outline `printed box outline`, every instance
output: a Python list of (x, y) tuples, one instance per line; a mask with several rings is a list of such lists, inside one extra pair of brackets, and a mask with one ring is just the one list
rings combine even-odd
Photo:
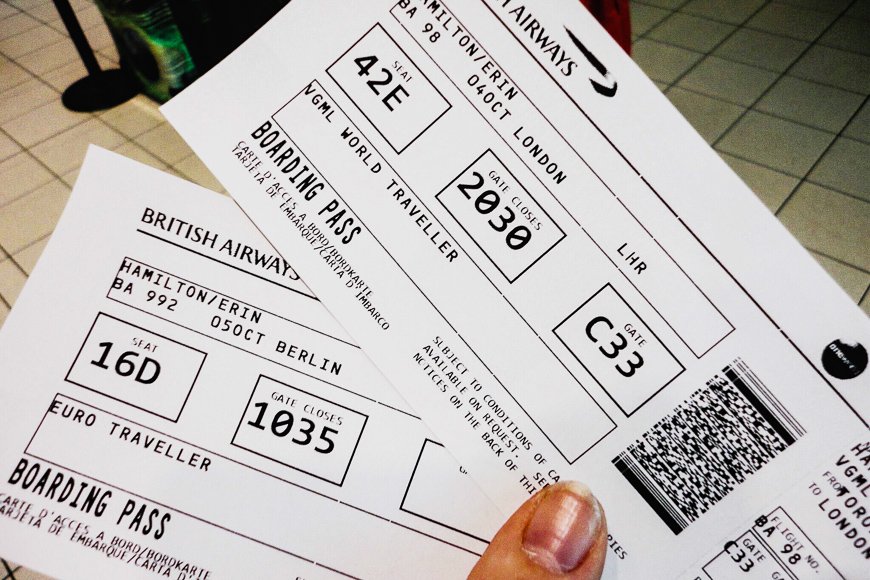
[[(69, 383), (93, 392), (137, 409), (173, 422), (177, 423), (187, 403), (201, 371), (208, 354), (205, 352), (176, 340), (118, 318), (99, 310), (89, 330), (64, 378), (65, 382)], [(191, 384), (177, 414), (174, 419), (170, 417), (128, 402), (77, 382), (70, 379), (70, 374), (75, 366), (97, 323), (101, 316), (111, 319), (181, 346), (202, 355), (202, 359)]]
[(486, 544), (490, 543), (489, 541), (462, 530), (449, 525), (434, 519), (415, 512), (405, 507), (406, 500), (427, 444), (431, 443), (443, 448), (443, 444), (426, 437), (422, 445), (409, 480), (404, 494), (399, 507), (400, 511), (441, 526), (470, 538), (480, 541)]
[[(845, 578), (827, 556), (816, 544), (812, 539), (795, 520), (782, 505), (778, 505), (769, 512), (764, 515), (769, 518), (778, 510), (782, 512), (816, 550), (819, 554), (838, 575), (841, 580), (845, 580)], [(774, 561), (780, 564), (783, 571), (791, 577), (792, 571), (790, 567), (779, 558), (774, 549), (762, 538), (756, 534), (753, 534), (761, 541), (759, 542), (772, 556)], [(700, 568), (710, 580), (714, 580), (707, 571), (707, 567), (711, 565), (718, 558), (725, 554), (725, 550), (720, 550)], [(748, 533), (754, 533), (754, 524), (749, 528), (740, 534), (738, 538)]]
[[(552, 332), (561, 343), (581, 365), (626, 417), (630, 417), (649, 402), (676, 379), (686, 371), (685, 367), (669, 348), (663, 342), (648, 324), (634, 309), (615, 288), (612, 283), (608, 282), (576, 308), (554, 327)], [(559, 328), (580, 310), (608, 287), (623, 303), (644, 325), (650, 333), (672, 358), (681, 369), (663, 385), (655, 390), (652, 394), (628, 413), (595, 375), (574, 352), (558, 333)]]
[[(541, 205), (522, 183), (504, 163), (491, 148), (487, 148), (470, 164), (452, 179), (435, 196), (441, 205), (509, 283), (512, 284), (530, 269), (555, 247), (566, 238), (566, 233)], [(440, 196), (467, 171), (483, 158), (487, 153), (491, 154), (538, 207), (562, 235), (556, 240), (542, 253), (512, 279), (508, 276), (464, 226), (463, 224), (441, 200)]]
[[(425, 74), (416, 63), (395, 40), (380, 23), (378, 21), (325, 69), (326, 73), (369, 123), (390, 146), (398, 156), (403, 152), (448, 112), (452, 108), (452, 104)], [(363, 40), (366, 36), (372, 32), (375, 28), (379, 28), (408, 60), (412, 63), (419, 73), (441, 98), (447, 106), (443, 111), (439, 114), (411, 140), (399, 150), (392, 142), (369, 117), (366, 113), (347, 92), (342, 85), (332, 74), (330, 70)]]
[[(368, 415), (322, 397), (315, 395), (298, 387), (283, 382), (261, 373), (259, 374), (230, 442), (233, 446), (287, 467), (328, 483), (342, 487), (356, 452), (369, 417)], [(363, 417), (362, 426), (340, 481), (336, 482), (327, 478), (294, 466), (244, 446), (235, 442), (236, 437), (251, 403), (254, 394), (259, 386), (260, 382), (264, 378), (317, 399), (321, 400)]]

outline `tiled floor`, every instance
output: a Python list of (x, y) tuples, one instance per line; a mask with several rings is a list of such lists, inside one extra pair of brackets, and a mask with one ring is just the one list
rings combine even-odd
[(870, 76), (870, 0), (633, 0), (631, 4), (635, 59), (704, 138), (747, 183), (866, 313), (870, 313)]
[[(633, 0), (634, 58), (673, 103), (864, 310), (870, 314), (870, 46), (870, 0)], [(216, 181), (159, 114), (155, 104), (141, 96), (110, 111), (93, 114), (74, 113), (62, 108), (60, 92), (85, 72), (50, 0), (0, 0), (0, 321), (1, 325), (46, 243), (63, 208), (89, 141), (221, 191)], [(104, 67), (117, 62), (114, 46), (97, 9), (87, 0), (71, 2)], [(0, 560), (0, 578), (38, 578), (33, 573)]]

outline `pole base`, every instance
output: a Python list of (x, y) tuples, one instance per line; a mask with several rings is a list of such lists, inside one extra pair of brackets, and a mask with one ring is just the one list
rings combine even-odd
[(127, 101), (140, 92), (140, 88), (134, 79), (126, 72), (120, 69), (109, 69), (90, 74), (80, 79), (69, 86), (62, 95), (62, 103), (67, 109), (78, 112), (92, 112), (107, 109)]

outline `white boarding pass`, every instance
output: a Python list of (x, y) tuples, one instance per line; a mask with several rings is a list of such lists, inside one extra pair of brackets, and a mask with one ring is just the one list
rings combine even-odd
[(102, 149), (91, 148), (59, 226), (0, 333), (0, 401), (5, 414), (0, 445), (0, 555), (62, 578), (124, 577), (187, 580), (217, 578), (372, 578), (401, 576), (414, 569), (416, 577), (456, 577), (468, 572), (500, 524), (500, 514), (326, 311), (288, 263), (256, 231), (231, 200)]
[[(587, 481), (605, 506), (612, 536), (608, 575), (674, 577), (776, 509), (786, 490), (802, 488), (791, 514), (820, 552), (791, 563), (758, 553), (780, 578), (815, 573), (824, 551), (844, 574), (866, 571), (868, 528), (861, 523), (867, 497), (850, 497), (849, 533), (811, 491), (810, 482), (827, 494), (849, 477), (839, 471), (832, 482), (821, 477), (844, 454), (864, 458), (870, 393), (866, 368), (870, 323), (575, 0), (376, 1), (356, 3), (296, 0), (222, 63), (164, 107), (163, 111), (274, 246), (292, 260), (313, 290), (505, 515), (541, 487), (568, 477)], [(728, 554), (713, 578), (740, 577), (743, 559), (728, 565)]]

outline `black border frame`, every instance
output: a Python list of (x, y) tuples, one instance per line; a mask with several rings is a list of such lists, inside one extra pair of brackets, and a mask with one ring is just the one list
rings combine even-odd
[(489, 541), (478, 537), (470, 533), (454, 527), (434, 519), (415, 512), (405, 507), (405, 503), (424, 452), (428, 444), (433, 444), (443, 448), (444, 445), (426, 437), (424, 441), (419, 453), (401, 501), (399, 510), (403, 512), (441, 526), (450, 530), (486, 544), (490, 543)]
[[(300, 388), (283, 382), (263, 374), (259, 374), (236, 428), (230, 441), (230, 445), (300, 472), (315, 478), (342, 487), (358, 447), (369, 417), (368, 415), (322, 397), (313, 394)], [(309, 396), (326, 402), (363, 417), (363, 422), (343, 474), (338, 482), (294, 466), (239, 444), (235, 440), (241, 426), (250, 407), (253, 397), (260, 385), (260, 380), (264, 378), (290, 389), (296, 390)]]
[[(452, 108), (452, 104), (429, 78), (425, 75), (417, 64), (394, 39), (378, 21), (369, 29), (325, 69), (326, 73), (378, 133), (390, 146), (398, 156), (403, 152), (439, 120)], [(369, 117), (363, 109), (348, 93), (341, 84), (333, 75), (330, 70), (363, 40), (367, 36), (376, 28), (379, 28), (395, 46), (416, 69), (419, 73), (448, 106), (440, 113), (411, 140), (398, 150), (393, 143)]]
[[(649, 325), (628, 303), (610, 282), (608, 282), (594, 293), (556, 325), (552, 331), (560, 342), (581, 365), (626, 417), (630, 417), (637, 411), (649, 402), (677, 378), (685, 372), (686, 368), (674, 354), (655, 333)], [(637, 318), (643, 323), (647, 330), (672, 358), (681, 369), (663, 385), (654, 390), (654, 392), (636, 407), (628, 413), (589, 368), (584, 363), (558, 333), (559, 328), (591, 301), (608, 287)]]
[[(447, 212), (509, 283), (512, 284), (530, 269), (562, 241), (566, 238), (566, 233), (541, 205), (522, 183), (505, 165), (491, 148), (487, 148), (469, 165), (465, 168), (434, 196)], [(463, 223), (457, 218), (451, 210), (440, 198), (441, 194), (457, 182), (461, 176), (478, 163), (488, 152), (522, 189), (562, 235), (514, 277), (510, 278), (467, 229)]]
[[(183, 343), (116, 317), (99, 310), (89, 330), (65, 376), (64, 381), (137, 409), (173, 422), (177, 423), (187, 403), (201, 371), (208, 354), (205, 352)], [(78, 361), (95, 327), (101, 316), (111, 319), (126, 325), (159, 337), (200, 354), (202, 358), (193, 380), (174, 419), (170, 417), (131, 403), (70, 379), (70, 374)]]

